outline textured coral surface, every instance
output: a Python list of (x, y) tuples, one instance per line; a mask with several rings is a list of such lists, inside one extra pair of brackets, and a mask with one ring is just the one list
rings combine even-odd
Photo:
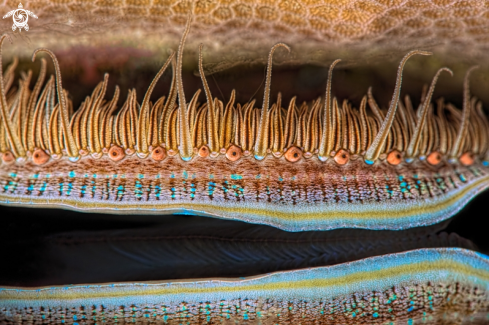
[[(39, 19), (29, 18), (31, 29), (25, 37), (37, 42), (40, 38), (47, 44), (63, 47), (76, 43), (99, 43), (118, 40), (131, 42), (140, 47), (156, 49), (169, 43), (175, 44), (181, 35), (181, 30), (190, 11), (194, 16), (191, 41), (198, 42), (204, 41), (211, 42), (210, 51), (220, 51), (224, 48), (248, 56), (257, 51), (268, 51), (268, 46), (279, 40), (293, 43), (301, 47), (300, 57), (321, 58), (331, 52), (341, 53), (354, 48), (369, 52), (389, 53), (394, 50), (402, 52), (417, 47), (445, 50), (451, 55), (458, 55), (462, 49), (464, 56), (484, 56), (489, 43), (487, 31), (489, 23), (489, 2), (482, 0), (337, 0), (329, 1), (307, 0), (213, 0), (183, 1), (157, 0), (39, 1), (25, 1), (24, 7), (38, 15)], [(18, 7), (18, 0), (11, 0), (0, 6), (0, 12), (7, 12)], [(9, 31), (12, 23), (11, 18), (1, 21), (2, 30)]]

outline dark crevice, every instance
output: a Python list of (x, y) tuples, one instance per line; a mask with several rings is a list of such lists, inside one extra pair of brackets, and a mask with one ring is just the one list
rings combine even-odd
[(485, 201), (489, 198), (489, 192), (485, 192), (475, 199), (457, 216), (440, 224), (398, 231), (375, 231), (359, 229), (340, 229), (329, 231), (287, 232), (272, 227), (241, 222), (194, 216), (141, 216), (86, 214), (64, 210), (0, 207), (2, 226), (0, 230), (0, 245), (2, 249), (2, 265), (9, 265), (0, 269), (0, 286), (36, 286), (129, 281), (139, 281), (219, 277), (243, 277), (271, 272), (337, 264), (369, 257), (421, 248), (442, 247), (460, 247), (488, 253), (489, 246), (483, 225)]
[[(137, 89), (137, 100), (141, 103), (148, 87), (167, 57), (155, 58), (148, 53), (132, 49), (108, 48), (95, 51), (83, 48), (66, 52), (59, 51), (56, 53), (60, 64), (64, 88), (68, 90), (76, 110), (85, 99), (103, 79), (106, 72), (110, 75), (105, 99), (111, 100), (116, 85), (120, 86), (119, 108), (127, 100), (128, 89)], [(396, 60), (380, 60), (376, 62), (352, 62), (345, 60), (339, 63), (333, 72), (332, 94), (341, 102), (347, 98), (357, 109), (370, 86), (381, 108), (387, 108), (391, 99), (400, 57)], [(304, 101), (310, 103), (320, 97), (324, 98), (327, 72), (331, 62), (320, 62), (306, 64), (286, 63), (275, 59), (270, 94), (272, 103), (276, 101), (279, 91), (282, 96), (282, 106), (286, 108), (293, 97), (297, 95), (298, 106)], [(204, 67), (211, 93), (226, 104), (229, 99), (232, 89), (236, 90), (236, 103), (244, 104), (255, 98), (257, 107), (261, 107), (263, 100), (266, 56), (261, 62), (233, 64), (227, 65), (213, 73), (213, 63), (204, 61)], [(416, 108), (421, 98), (423, 85), (428, 85), (438, 69), (445, 65), (436, 56), (429, 59), (413, 57), (404, 69), (401, 98), (408, 94)], [(465, 64), (449, 64), (454, 73), (453, 77), (441, 76), (433, 95), (433, 101), (441, 96), (461, 109), (463, 94), (463, 78), (469, 66)], [(185, 92), (188, 102), (199, 88), (203, 90), (202, 81), (198, 75), (197, 54), (186, 54), (182, 75)], [(154, 103), (160, 96), (168, 96), (172, 73), (169, 67), (155, 87), (151, 99)], [(37, 79), (40, 64), (31, 62), (30, 58), (20, 60), (16, 75), (16, 81), (21, 71), (33, 70), (31, 88)], [(489, 100), (488, 93), (484, 91), (483, 82), (477, 82), (482, 76), (474, 74), (471, 84), (471, 94), (479, 98), (486, 104)], [(49, 61), (47, 79), (54, 71), (53, 64)], [(205, 93), (201, 92), (199, 100), (205, 103)], [(213, 61), (225, 61), (224, 57), (215, 57)], [(12, 60), (5, 60), (6, 67)]]

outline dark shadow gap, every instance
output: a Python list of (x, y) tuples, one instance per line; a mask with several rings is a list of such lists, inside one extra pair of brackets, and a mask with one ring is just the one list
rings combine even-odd
[(219, 277), (243, 277), (271, 272), (337, 264), (373, 256), (431, 247), (460, 247), (488, 253), (489, 247), (484, 229), (480, 225), (485, 203), (489, 198), (489, 192), (485, 192), (472, 201), (463, 211), (450, 220), (436, 225), (399, 231), (377, 231), (357, 229), (341, 229), (329, 231), (287, 232), (268, 226), (196, 216), (169, 216), (84, 214), (67, 210), (0, 207), (3, 226), (0, 230), (0, 246), (3, 252), (2, 261), (6, 267), (0, 269), (0, 285), (19, 286), (34, 286), (131, 281), (140, 281)]

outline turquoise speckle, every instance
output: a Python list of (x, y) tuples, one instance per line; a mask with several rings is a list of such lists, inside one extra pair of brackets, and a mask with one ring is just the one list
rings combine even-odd
[(239, 180), (243, 178), (243, 176), (238, 174), (231, 174), (231, 179), (235, 180)]
[(70, 171), (69, 173), (69, 177), (72, 178), (74, 178), (76, 175), (74, 171)]
[(369, 160), (365, 159), (365, 163), (369, 165), (373, 165), (374, 163), (374, 161), (373, 160)]
[(374, 312), (372, 316), (376, 318), (379, 316), (377, 312), (375, 312), (375, 314)]
[(482, 164), (483, 166), (488, 167), (489, 166), (489, 162), (487, 161), (483, 161)]

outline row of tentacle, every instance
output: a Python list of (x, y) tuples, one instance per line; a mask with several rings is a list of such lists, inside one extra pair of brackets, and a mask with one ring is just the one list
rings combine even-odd
[[(74, 162), (86, 154), (98, 159), (104, 155), (115, 161), (134, 154), (141, 158), (160, 160), (177, 155), (186, 160), (224, 155), (232, 162), (244, 156), (253, 156), (259, 161), (269, 154), (293, 162), (315, 156), (323, 161), (334, 159), (340, 166), (360, 157), (369, 165), (381, 159), (393, 165), (420, 159), (435, 166), (444, 161), (469, 165), (481, 160), (486, 165), (489, 158), (489, 124), (480, 102), (469, 94), (469, 74), (475, 67), (468, 71), (465, 78), (462, 111), (440, 98), (434, 105), (431, 99), (438, 78), (443, 71), (453, 74), (445, 67), (437, 72), (430, 87), (425, 87), (419, 107), (416, 111), (408, 95), (400, 101), (402, 70), (407, 60), (415, 54), (429, 55), (428, 51), (412, 51), (403, 58), (399, 67), (395, 90), (388, 110), (381, 110), (369, 89), (357, 110), (346, 100), (341, 102), (331, 96), (332, 71), (338, 60), (331, 65), (327, 81), (325, 98), (319, 98), (311, 103), (298, 104), (295, 97), (287, 104), (283, 103), (280, 94), (270, 108), (270, 89), (273, 52), (280, 47), (290, 48), (281, 42), (270, 50), (267, 71), (264, 100), (261, 108), (255, 106), (255, 100), (242, 105), (235, 102), (235, 91), (231, 93), (230, 99), (226, 104), (212, 95), (207, 84), (202, 66), (202, 45), (199, 52), (199, 68), (207, 102), (199, 103), (200, 90), (186, 103), (181, 74), (181, 64), (184, 42), (189, 29), (190, 18), (177, 53), (172, 53), (151, 84), (141, 104), (137, 101), (136, 90), (129, 90), (125, 103), (119, 108), (117, 104), (121, 92), (117, 86), (112, 99), (105, 99), (108, 80), (108, 74), (75, 112), (67, 91), (62, 88), (60, 69), (55, 55), (47, 49), (39, 49), (34, 52), (33, 61), (39, 51), (48, 53), (54, 61), (56, 77), (51, 76), (46, 83), (46, 61), (42, 58), (39, 76), (32, 91), (30, 87), (32, 72), (22, 72), (18, 87), (14, 87), (14, 73), (19, 60), (14, 60), (3, 74), (0, 61), (1, 120), (0, 127), (0, 153), (4, 163), (32, 159), (35, 164), (43, 164), (50, 160), (66, 156)], [(170, 65), (173, 71), (172, 83), (168, 96), (152, 102), (150, 96), (158, 80)], [(6, 37), (0, 39), (0, 47)]]

